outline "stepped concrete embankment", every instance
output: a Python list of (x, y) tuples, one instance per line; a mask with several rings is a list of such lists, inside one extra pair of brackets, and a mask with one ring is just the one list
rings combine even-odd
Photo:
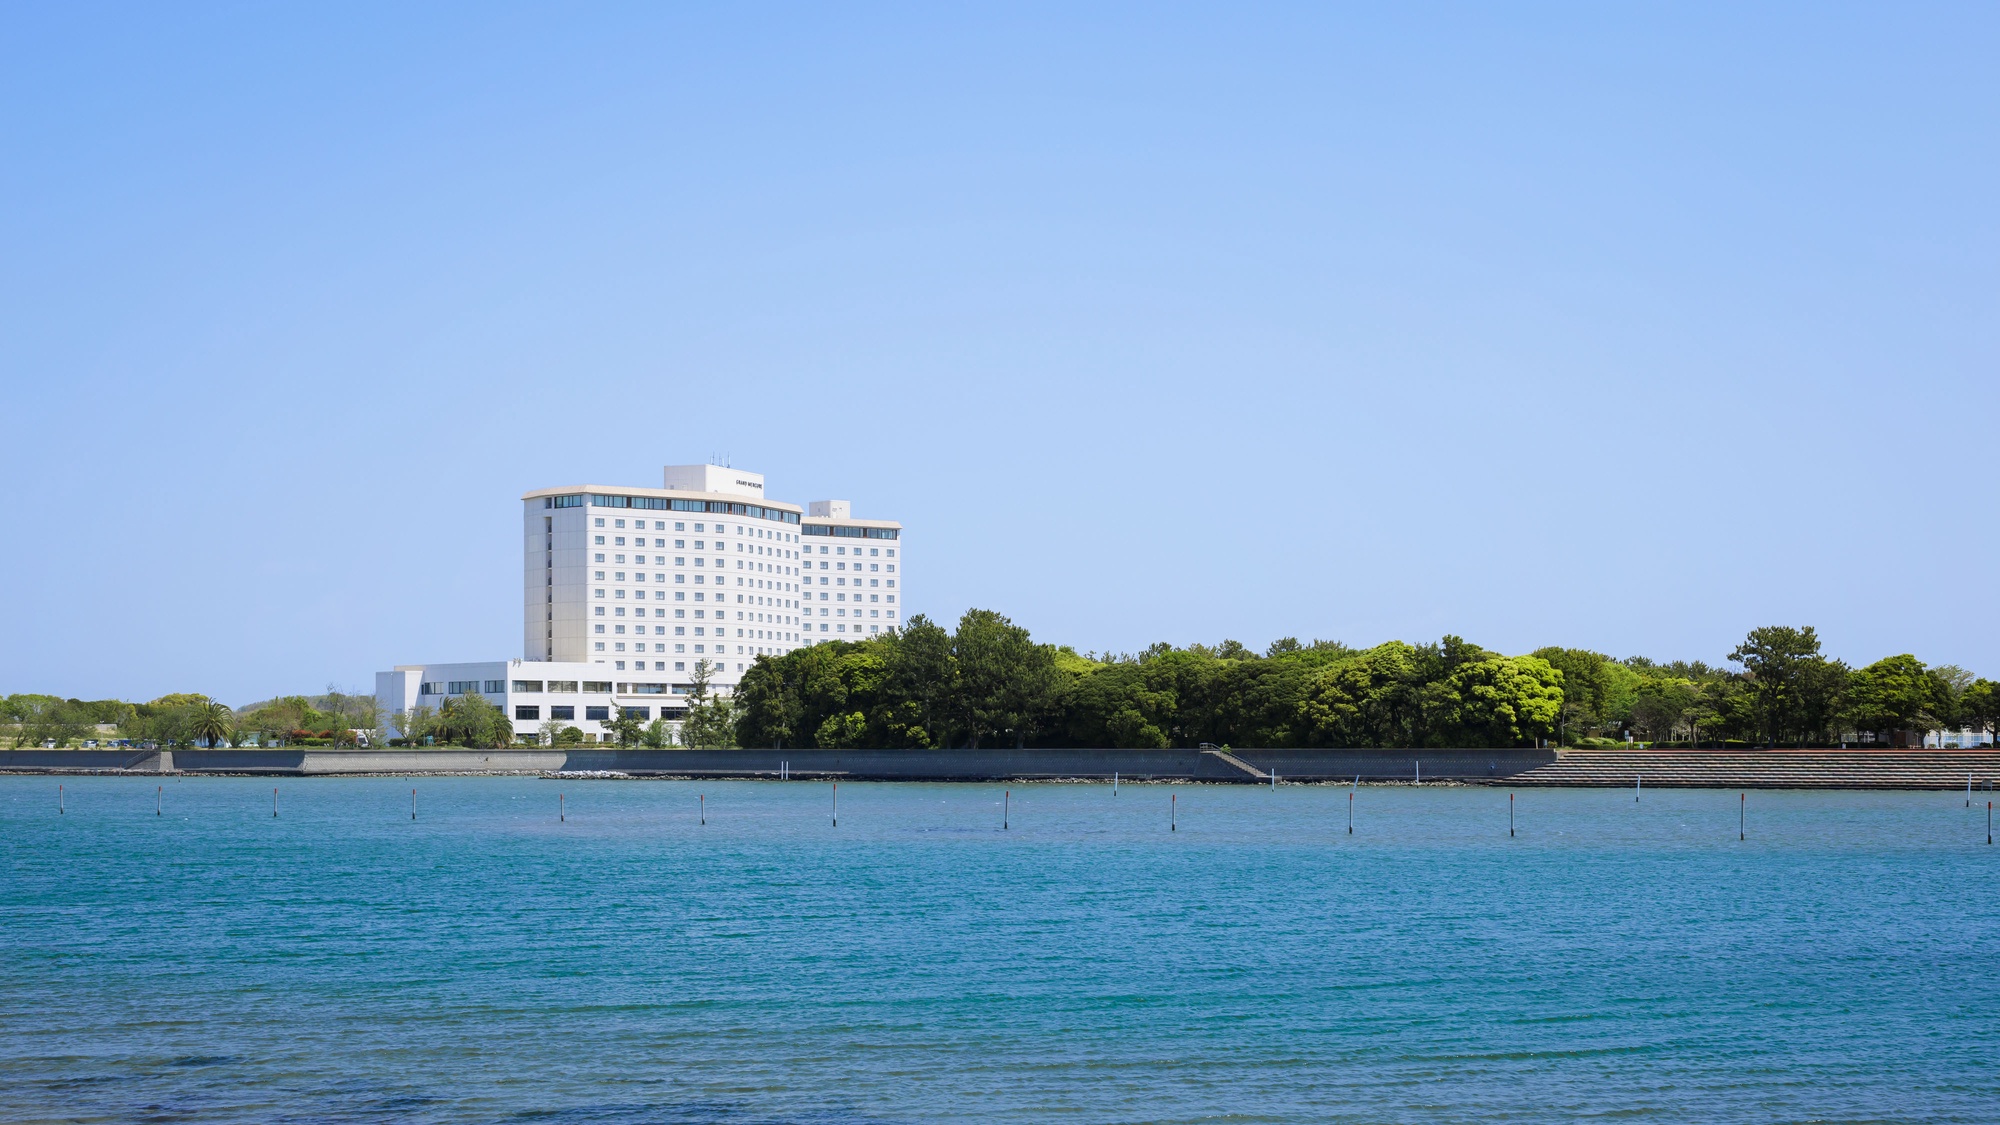
[(587, 773), (636, 777), (705, 777), (941, 781), (1110, 779), (1268, 784), (1273, 773), (1282, 782), (1414, 783), (1424, 781), (1531, 786), (1650, 787), (1852, 789), (1952, 789), (2000, 781), (2000, 753), (1979, 751), (1691, 750), (1234, 750), (1224, 753), (1191, 749), (765, 750), (626, 749), (613, 747), (483, 750), (457, 748), (369, 749), (305, 747), (186, 749), (172, 751), (35, 749), (0, 751), (0, 772), (308, 776), (407, 774), (516, 774)]

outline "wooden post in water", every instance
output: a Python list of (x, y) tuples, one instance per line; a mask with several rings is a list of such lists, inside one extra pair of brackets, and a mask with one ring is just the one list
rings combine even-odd
[(698, 794), (698, 808), (699, 824), (705, 827), (705, 794)]
[(1509, 798), (1510, 838), (1515, 837), (1515, 795), (1510, 793)]
[(838, 820), (838, 788), (837, 783), (833, 783), (832, 795), (833, 805), (832, 826), (837, 828)]
[(1114, 797), (1117, 795), (1118, 791), (1119, 778), (1118, 771), (1114, 770)]
[(1747, 793), (1740, 794), (1739, 815), (1739, 840), (1745, 840), (1745, 815), (1747, 808)]
[(156, 786), (156, 816), (162, 816), (163, 786)]
[(559, 823), (566, 822), (566, 811), (564, 794), (559, 792)]
[(1007, 790), (1003, 796), (1003, 831), (1008, 830), (1010, 817), (1011, 790)]
[(1970, 808), (1970, 800), (1972, 792), (1973, 777), (1969, 774), (1967, 779), (1966, 800), (1966, 807)]
[(274, 786), (273, 793), (273, 817), (278, 818), (278, 788)]
[(1170, 793), (1170, 831), (1177, 831), (1177, 794)]
[(1989, 801), (1987, 805), (1988, 818), (1987, 816), (1988, 838), (1987, 843), (1990, 847), (1993, 841), (1992, 830), (1992, 816), (1993, 802)]
[(413, 821), (417, 818), (416, 797), (416, 788), (411, 789), (411, 818)]
[(1415, 783), (1420, 786), (1421, 784), (1421, 763), (1418, 759), (1415, 764)]
[(59, 815), (66, 815), (65, 789), (63, 785), (59, 783)]
[(1348, 821), (1347, 831), (1349, 835), (1353, 834), (1354, 792), (1351, 790), (1349, 794)]
[(1642, 775), (1635, 775), (1635, 803), (1639, 803), (1642, 787)]

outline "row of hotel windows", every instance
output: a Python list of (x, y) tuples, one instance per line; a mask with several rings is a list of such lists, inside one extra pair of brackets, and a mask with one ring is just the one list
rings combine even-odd
[[(780, 631), (747, 629), (747, 639), (796, 642), (800, 640), (799, 634)], [(863, 632), (863, 625), (858, 621), (853, 623), (851, 631), (847, 622), (819, 623), (819, 632), (858, 633)], [(623, 653), (627, 651), (627, 641), (595, 641), (593, 651)], [(630, 642), (633, 653), (646, 652), (646, 641)], [(683, 655), (687, 652), (687, 642), (673, 643), (672, 652)], [(665, 653), (669, 651), (667, 642), (653, 642), (654, 653)], [(715, 654), (726, 654), (728, 646), (718, 644), (710, 646)], [(883, 626), (879, 622), (867, 626), (867, 633), (879, 633)], [(703, 643), (694, 643), (693, 652), (699, 656), (706, 653)], [(887, 617), (887, 627), (894, 630), (897, 618), (891, 612)], [(745, 646), (739, 645), (735, 647), (738, 654), (745, 653)], [(752, 655), (766, 650), (751, 646)], [(736, 636), (745, 638), (746, 630), (739, 629)], [(803, 624), (803, 630), (811, 631), (812, 623)], [(675, 670), (683, 670), (677, 663)]]
[[(627, 632), (624, 623), (613, 626), (613, 632), (618, 635), (623, 635)], [(675, 636), (686, 636), (686, 626), (675, 626), (673, 632)], [(647, 627), (643, 625), (635, 625), (632, 632), (636, 635), (643, 636)], [(715, 627), (715, 637), (724, 637), (729, 634), (725, 627)], [(665, 636), (667, 632), (667, 626), (654, 626), (655, 635)], [(698, 637), (707, 635), (703, 626), (694, 626), (694, 635)], [(605, 624), (597, 624), (594, 631), (602, 636), (606, 631)], [(791, 624), (796, 623), (787, 617), (779, 618), (773, 615), (780, 623)], [(740, 638), (745, 636), (745, 629), (738, 628), (735, 635)]]
[[(820, 561), (820, 570), (835, 569), (843, 571), (848, 569), (847, 563), (841, 562), (831, 567), (827, 561)], [(800, 568), (779, 567), (765, 572), (796, 574)], [(645, 554), (636, 554), (631, 559), (632, 565), (647, 566)], [(673, 566), (685, 568), (688, 564), (686, 556), (674, 556)], [(651, 565), (663, 567), (667, 565), (666, 556), (654, 556)], [(592, 560), (601, 565), (607, 561), (604, 552), (594, 552)], [(744, 565), (750, 560), (738, 559), (736, 569), (742, 570), (756, 568)], [(620, 553), (612, 560), (617, 564), (627, 563), (627, 555)], [(706, 565), (706, 559), (696, 556), (693, 565), (698, 568)], [(867, 569), (878, 572), (883, 570), (883, 564), (871, 563)], [(727, 560), (717, 559), (714, 566), (719, 569), (725, 567)], [(896, 565), (890, 562), (886, 568), (889, 573), (895, 573)], [(859, 572), (863, 565), (857, 560), (852, 567)], [(808, 560), (805, 569), (812, 568)], [(677, 550), (680, 541), (676, 541)]]
[[(798, 624), (797, 620), (789, 615), (769, 614), (750, 614), (747, 620), (780, 624)], [(844, 606), (831, 609), (821, 606), (819, 616), (849, 617), (848, 609)], [(868, 615), (872, 617), (887, 617), (894, 621), (897, 611), (871, 608)], [(627, 631), (625, 623), (616, 623), (608, 630), (615, 635), (624, 635)], [(593, 631), (600, 636), (607, 633), (606, 623), (595, 623)], [(634, 624), (631, 631), (637, 635), (645, 635), (645, 624)], [(667, 636), (667, 626), (654, 625), (654, 635)], [(686, 626), (678, 625), (672, 630), (675, 636), (686, 636)], [(694, 636), (705, 636), (704, 626), (694, 626)], [(717, 626), (713, 635), (720, 637), (727, 635), (726, 629)], [(861, 609), (857, 605), (853, 610), (852, 616), (861, 617)], [(744, 630), (739, 628), (736, 633), (738, 637), (744, 636)], [(739, 612), (737, 620), (746, 620), (745, 615)], [(808, 617), (812, 614), (809, 606), (804, 612)], [(722, 616), (719, 612), (717, 619), (721, 620)]]
[[(849, 584), (848, 577), (843, 575), (831, 580), (826, 576), (820, 577), (819, 584), (845, 586)], [(867, 583), (871, 586), (880, 587), (886, 584), (890, 588), (896, 588), (896, 579), (870, 578)], [(626, 571), (612, 571), (610, 581), (622, 583), (628, 581)], [(646, 575), (642, 572), (633, 571), (629, 580), (635, 583), (646, 583)], [(592, 571), (594, 581), (606, 581), (607, 571)], [(666, 583), (666, 574), (654, 574), (654, 581), (662, 584)], [(686, 576), (676, 574), (673, 580), (678, 584), (686, 584)], [(694, 578), (697, 585), (703, 584), (703, 575), (696, 574)], [(863, 580), (858, 576), (853, 578), (852, 584), (859, 587)], [(716, 585), (723, 585), (725, 580), (723, 576), (716, 576)], [(811, 579), (808, 575), (804, 584), (811, 585)], [(603, 591), (598, 591), (595, 596), (604, 597)], [(743, 584), (739, 578), (739, 585)], [(643, 593), (639, 596), (643, 599)]]
[[(771, 520), (796, 525), (800, 520), (800, 513), (736, 502), (688, 500), (652, 497), (593, 494), (572, 494), (544, 498), (545, 509), (554, 509), (590, 506), (602, 508), (658, 510), (694, 513), (730, 514)], [(597, 517), (597, 526), (603, 526), (603, 517)], [(635, 519), (633, 523), (643, 525), (644, 521)]]
[[(511, 694), (612, 694), (615, 686), (611, 681), (512, 680)], [(509, 685), (509, 680), (468, 680), (464, 681), (422, 682), (419, 689), (422, 695), (504, 694)], [(671, 686), (666, 684), (620, 684), (616, 685), (618, 694), (666, 694)], [(552, 718), (573, 718), (573, 707), (565, 705), (554, 706)], [(693, 685), (673, 684), (670, 689), (673, 694), (686, 694)], [(603, 708), (591, 707), (589, 711), (599, 711)], [(621, 661), (618, 669), (625, 669)], [(666, 670), (663, 663), (659, 670)]]
[[(689, 500), (649, 497), (575, 494), (543, 498), (545, 509), (593, 506), (604, 508), (628, 508), (742, 515), (799, 526), (801, 517), (798, 513), (734, 502)], [(840, 525), (801, 525), (799, 531), (804, 535), (892, 540), (899, 539), (899, 529)], [(736, 533), (777, 538), (796, 543), (797, 534), (761, 528), (739, 526)], [(607, 517), (593, 517), (594, 526), (605, 527)], [(665, 530), (666, 520), (654, 520), (655, 530)], [(634, 518), (630, 521), (635, 527), (644, 528), (646, 520)], [(614, 526), (626, 527), (626, 518), (614, 518)], [(683, 522), (675, 522), (675, 530), (684, 530)]]
[[(514, 711), (514, 720), (519, 721), (540, 721), (542, 708), (537, 705), (517, 705)], [(611, 706), (585, 706), (585, 721), (610, 722)], [(622, 706), (618, 709), (625, 718), (644, 720), (652, 718), (652, 708), (645, 706)], [(550, 706), (550, 721), (574, 721), (576, 708), (572, 706)], [(659, 710), (659, 718), (664, 719), (679, 719), (685, 717), (686, 709), (662, 706)]]
[[(735, 528), (735, 533), (740, 536), (770, 539), (790, 543), (798, 543), (798, 536), (765, 529), (747, 528), (740, 525)], [(633, 531), (643, 531), (647, 529), (647, 521), (635, 518), (631, 522)], [(628, 523), (624, 518), (611, 521), (614, 529), (625, 529)], [(673, 531), (685, 533), (688, 529), (685, 522), (673, 522)], [(653, 530), (667, 531), (667, 521), (653, 521)], [(726, 534), (730, 531), (726, 525), (714, 524), (714, 534)], [(706, 533), (707, 524), (695, 523), (692, 530), (698, 534)], [(607, 526), (605, 517), (597, 517), (592, 524), (596, 528), (603, 528)], [(718, 541), (717, 550), (724, 549)]]
[[(666, 694), (670, 685), (658, 683), (641, 683), (637, 684), (619, 683), (616, 687), (616, 694)], [(543, 681), (516, 680), (512, 681), (514, 694), (543, 694)], [(577, 693), (578, 681), (546, 681), (547, 693)], [(610, 694), (614, 689), (613, 683), (608, 681), (582, 681), (583, 692)], [(673, 694), (686, 694), (692, 690), (692, 684), (675, 684), (670, 686)], [(501, 681), (485, 681), (490, 685), (497, 685)], [(569, 716), (555, 715), (559, 718)]]
[[(736, 616), (737, 621), (761, 621), (773, 616), (769, 614), (758, 614), (754, 612), (738, 610)], [(713, 610), (715, 621), (726, 620), (728, 611), (721, 609)], [(644, 607), (635, 607), (632, 611), (633, 618), (645, 618)], [(686, 609), (676, 609), (673, 616), (677, 619), (684, 619), (687, 613)], [(625, 607), (614, 607), (614, 616), (621, 617), (626, 616)], [(704, 618), (705, 610), (697, 609), (692, 612), (695, 619), (700, 620)], [(663, 607), (654, 611), (655, 617), (663, 618), (667, 615)], [(604, 606), (595, 607), (597, 616), (604, 616)], [(603, 632), (601, 624), (596, 631)]]
[[(646, 579), (644, 573), (634, 571), (631, 581), (643, 583)], [(631, 561), (634, 566), (646, 566), (645, 556), (636, 556)], [(774, 572), (796, 575), (799, 568), (781, 568)], [(605, 581), (606, 571), (592, 571), (596, 581)], [(653, 566), (666, 566), (665, 556), (655, 557)], [(613, 581), (626, 582), (626, 572), (618, 571)], [(603, 565), (606, 561), (604, 553), (597, 553), (593, 561)], [(665, 575), (656, 573), (653, 578), (655, 582), (664, 584), (667, 580)], [(614, 564), (623, 565), (626, 561), (626, 555), (615, 555)], [(678, 584), (687, 584), (686, 575), (676, 575), (674, 581)], [(674, 566), (685, 566), (684, 558), (676, 556)], [(726, 584), (725, 576), (717, 575), (714, 584)], [(704, 575), (696, 574), (694, 584), (703, 584)], [(870, 569), (878, 572), (883, 568), (878, 564), (871, 564)], [(888, 564), (887, 571), (895, 574), (895, 564)], [(820, 576), (820, 585), (828, 584), (828, 577)], [(856, 563), (854, 568), (857, 573), (861, 570), (861, 564)], [(804, 581), (811, 584), (811, 576), (807, 575)], [(700, 566), (703, 560), (696, 558), (696, 565)], [(847, 584), (843, 575), (839, 585)], [(895, 586), (894, 580), (890, 579), (888, 585)], [(548, 582), (553, 585), (553, 577), (549, 576)], [(743, 567), (739, 559), (739, 569), (748, 569)], [(855, 578), (855, 584), (859, 584), (861, 579)], [(738, 585), (745, 584), (739, 578)], [(840, 569), (846, 570), (844, 563)], [(774, 571), (763, 571), (770, 574)], [(879, 581), (872, 583), (879, 585)]]

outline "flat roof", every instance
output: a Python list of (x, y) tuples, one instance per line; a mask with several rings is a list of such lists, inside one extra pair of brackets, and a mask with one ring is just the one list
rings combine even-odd
[(626, 486), (607, 486), (586, 484), (533, 490), (522, 495), (522, 501), (561, 495), (590, 494), (636, 496), (712, 501), (723, 500), (742, 503), (754, 503), (762, 507), (779, 509), (803, 514), (804, 509), (799, 505), (737, 493), (707, 492)]

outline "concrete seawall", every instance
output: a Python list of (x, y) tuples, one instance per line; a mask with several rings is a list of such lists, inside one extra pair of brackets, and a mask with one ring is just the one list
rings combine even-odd
[(797, 779), (972, 781), (1080, 779), (1160, 780), (1266, 784), (1274, 771), (1281, 781), (1443, 782), (1521, 786), (1631, 786), (1638, 777), (1651, 787), (1955, 789), (2000, 780), (2000, 753), (1973, 751), (1832, 751), (1254, 750), (1220, 754), (1195, 750), (1035, 749), (927, 750), (660, 750), (608, 748), (473, 750), (456, 748), (363, 750), (310, 748), (181, 749), (169, 753), (127, 750), (0, 750), (0, 773), (157, 773), (307, 776), (386, 774), (531, 774), (581, 772), (647, 777), (775, 778), (784, 770)]

